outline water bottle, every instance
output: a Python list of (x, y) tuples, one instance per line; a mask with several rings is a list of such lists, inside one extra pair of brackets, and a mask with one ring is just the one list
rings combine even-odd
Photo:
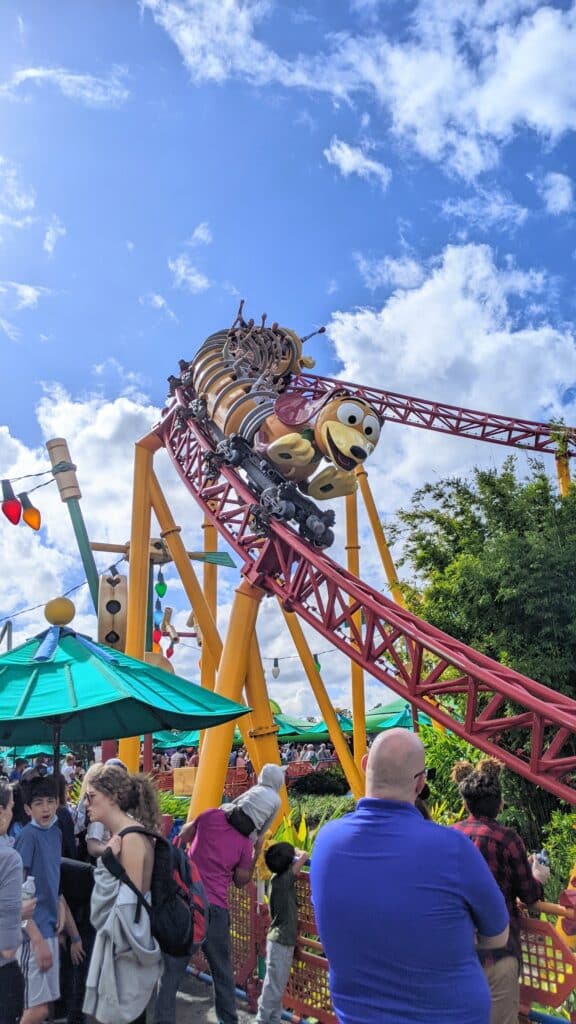
[[(22, 888), (22, 902), (34, 898), (36, 893), (35, 879), (34, 876), (29, 875), (23, 883)], [(26, 928), (28, 921), (23, 919), (21, 927)]]

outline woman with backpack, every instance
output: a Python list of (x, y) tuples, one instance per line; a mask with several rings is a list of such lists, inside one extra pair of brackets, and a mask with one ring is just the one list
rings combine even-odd
[[(162, 971), (162, 956), (158, 942), (152, 935), (150, 916), (141, 906), (142, 901), (149, 903), (154, 860), (154, 838), (139, 833), (138, 824), (148, 831), (159, 834), (160, 820), (156, 792), (146, 776), (129, 774), (117, 765), (104, 765), (91, 773), (85, 796), (91, 821), (99, 821), (111, 834), (105, 854), (97, 860), (91, 906), (91, 921), (97, 933), (87, 979), (83, 1012), (93, 1015), (98, 1024), (144, 1024), (147, 1006)], [(123, 872), (127, 881), (120, 879)]]

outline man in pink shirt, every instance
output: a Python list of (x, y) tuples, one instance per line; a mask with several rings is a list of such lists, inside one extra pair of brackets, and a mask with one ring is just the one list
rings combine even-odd
[(193, 821), (184, 827), (181, 834), (183, 842), (191, 843), (190, 854), (198, 868), (204, 884), (209, 905), (208, 927), (203, 949), (210, 966), (214, 988), (216, 1013), (219, 1024), (238, 1024), (234, 978), (231, 954), (230, 921), (228, 906), (228, 890), (231, 883), (240, 889), (250, 881), (260, 849), (261, 841), (254, 846), (249, 838), (244, 836), (231, 826), (222, 810), (216, 807), (203, 812)]

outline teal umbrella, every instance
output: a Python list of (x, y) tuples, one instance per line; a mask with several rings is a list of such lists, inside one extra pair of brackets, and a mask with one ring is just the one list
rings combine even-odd
[[(36, 758), (41, 755), (52, 755), (52, 748), (51, 744), (46, 743), (44, 744), (20, 747), (14, 746), (1, 751), (2, 756), (11, 758), (22, 757), (28, 759)], [(65, 755), (73, 752), (70, 748), (61, 743), (60, 748), (61, 755)]]
[[(413, 730), (413, 718), (410, 704), (405, 704), (404, 708), (395, 715), (384, 716), (378, 727), (378, 731), (394, 728), (405, 728)], [(418, 722), (420, 726), (425, 725), (430, 726), (432, 723), (430, 717), (423, 712), (418, 711)]]
[(219, 696), (189, 681), (99, 644), (69, 628), (54, 626), (8, 653), (0, 656), (0, 742), (18, 746), (34, 743), (96, 743), (103, 739), (131, 736), (163, 730), (204, 729), (227, 722), (247, 713), (250, 709)]
[[(166, 732), (164, 731), (156, 732), (153, 737), (153, 745), (155, 749), (161, 750), (172, 749), (178, 747), (197, 747), (199, 742), (199, 731), (180, 732)], [(279, 739), (294, 734), (294, 728), (290, 726), (282, 720), (283, 716), (279, 714), (273, 716), (275, 722), (279, 727), (277, 735)], [(239, 729), (235, 729), (233, 744), (237, 745), (244, 743)]]

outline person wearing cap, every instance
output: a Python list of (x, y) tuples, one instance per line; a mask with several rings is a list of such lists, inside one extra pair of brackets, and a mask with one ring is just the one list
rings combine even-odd
[(502, 791), (500, 778), (501, 766), (494, 758), (484, 758), (474, 766), (466, 761), (457, 761), (452, 771), (452, 780), (456, 782), (468, 814), (465, 820), (455, 823), (452, 827), (468, 837), (484, 858), (504, 896), (510, 917), (509, 939), (498, 948), (478, 952), (490, 988), (492, 1001), (490, 1024), (517, 1024), (519, 1012), (519, 979), (522, 961), (520, 934), (521, 917), (517, 901), (529, 906), (543, 899), (543, 885), (548, 881), (550, 869), (533, 858), (529, 860), (522, 838), (512, 829), (505, 827), (496, 820), (503, 807)]

